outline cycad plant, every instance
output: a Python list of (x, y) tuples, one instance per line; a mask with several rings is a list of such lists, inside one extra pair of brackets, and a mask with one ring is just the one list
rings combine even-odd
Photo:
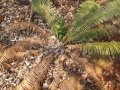
[(120, 54), (120, 43), (115, 41), (111, 38), (112, 32), (110, 32), (108, 28), (103, 27), (101, 28), (97, 28), (97, 24), (98, 25), (101, 23), (107, 22), (108, 21), (115, 17), (119, 17), (120, 15), (120, 2), (119, 0), (115, 0), (106, 4), (107, 5), (101, 6), (93, 0), (87, 0), (81, 4), (77, 11), (77, 12), (74, 17), (74, 19), (70, 28), (67, 31), (67, 26), (65, 26), (65, 23), (62, 17), (54, 7), (52, 3), (48, 0), (34, 0), (32, 3), (33, 12), (34, 11), (40, 13), (44, 17), (48, 24), (52, 31), (53, 30), (54, 32), (56, 37), (65, 45), (73, 43), (76, 44), (78, 44), (83, 47), (82, 48), (84, 53), (102, 55), (116, 55)]
[[(112, 39), (113, 34), (111, 33), (114, 33), (109, 30), (110, 29), (105, 27), (104, 22), (106, 22), (114, 18), (115, 17), (119, 17), (120, 15), (120, 0), (114, 0), (110, 2), (109, 2), (105, 5), (101, 5), (95, 2), (95, 0), (87, 0), (82, 3), (77, 10), (77, 12), (74, 17), (73, 21), (70, 27), (67, 26), (63, 18), (60, 14), (56, 9), (50, 0), (32, 0), (31, 5), (32, 5), (32, 9), (33, 11), (38, 13), (41, 14), (46, 21), (49, 27), (54, 33), (56, 37), (59, 41), (60, 42), (60, 46), (57, 48), (61, 47), (63, 48), (65, 52), (66, 47), (69, 47), (69, 45), (72, 45), (81, 51), (82, 53), (81, 57), (83, 57), (87, 55), (90, 56), (92, 55), (97, 56), (107, 57), (109, 56), (113, 57), (120, 55), (120, 42), (114, 41), (113, 37)], [(46, 78), (44, 76), (47, 72), (49, 65), (58, 55), (55, 55), (54, 48), (53, 51), (54, 53), (53, 53), (48, 56), (48, 60), (44, 59), (43, 60), (38, 66), (33, 69), (30, 73), (16, 88), (18, 90), (40, 90), (39, 83)], [(103, 26), (102, 27), (98, 27), (102, 22)], [(55, 58), (50, 58), (49, 56), (53, 57)], [(85, 65), (86, 67), (84, 68), (87, 68), (87, 66)], [(103, 90), (103, 89), (104, 88), (100, 89)]]

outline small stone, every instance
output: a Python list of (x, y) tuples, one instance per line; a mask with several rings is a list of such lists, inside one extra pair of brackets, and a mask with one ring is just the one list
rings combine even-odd
[(0, 88), (3, 84), (3, 81), (0, 81)]
[(9, 78), (9, 74), (7, 73), (5, 74), (3, 74), (3, 79)]
[(0, 70), (0, 76), (4, 75), (3, 74), (2, 70), (1, 72)]
[(46, 83), (44, 83), (43, 88), (44, 90), (48, 90), (48, 84)]

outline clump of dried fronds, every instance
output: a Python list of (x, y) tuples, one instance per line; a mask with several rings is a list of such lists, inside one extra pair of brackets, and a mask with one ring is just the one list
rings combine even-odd
[[(2, 54), (0, 60), (1, 58), (0, 62), (2, 63), (5, 62), (9, 62), (7, 61), (11, 62), (8, 60), (12, 59), (11, 60), (16, 57), (19, 57), (21, 53), (21, 57), (22, 56), (22, 52), (24, 52), (28, 50), (32, 50), (33, 49), (34, 50), (37, 45), (38, 49), (41, 48), (42, 48), (44, 47), (39, 44), (35, 43), (31, 42), (33, 43), (26, 41), (21, 41), (19, 42), (7, 49), (0, 53)], [(39, 47), (38, 48), (38, 46), (39, 46)], [(12, 53), (11, 54), (11, 52), (12, 52)], [(24, 54), (23, 53), (23, 55), (24, 55)]]

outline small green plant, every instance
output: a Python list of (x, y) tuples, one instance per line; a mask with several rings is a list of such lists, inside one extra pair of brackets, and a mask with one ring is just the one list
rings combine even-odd
[(49, 26), (54, 32), (56, 36), (59, 40), (63, 40), (62, 39), (65, 35), (66, 31), (65, 28), (65, 24), (63, 19), (56, 9), (54, 7), (51, 1), (49, 0), (33, 0), (32, 5), (33, 11), (37, 12), (38, 13), (42, 14), (42, 15), (47, 22)]

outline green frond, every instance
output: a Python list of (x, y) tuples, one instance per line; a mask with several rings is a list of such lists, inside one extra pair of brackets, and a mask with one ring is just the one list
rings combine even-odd
[[(72, 27), (69, 31), (65, 37), (65, 41), (66, 40), (71, 37), (74, 36), (79, 37), (79, 36), (81, 33), (82, 32), (90, 30), (91, 28), (97, 25), (106, 21), (108, 21), (114, 17), (116, 17), (120, 16), (120, 0), (116, 0), (112, 1), (103, 6), (102, 6), (93, 12), (90, 8), (90, 11), (89, 15), (83, 17), (90, 17), (86, 19), (87, 18), (82, 18), (83, 20), (79, 22), (78, 23), (79, 19), (78, 21), (73, 21), (76, 22), (76, 25), (80, 26), (76, 28)], [(75, 40), (76, 40), (76, 38), (72, 38)], [(80, 14), (79, 12), (77, 12), (81, 15), (81, 11)], [(73, 25), (75, 24), (74, 22)], [(89, 8), (88, 9), (89, 11)]]
[(107, 56), (120, 55), (120, 42), (100, 42), (96, 43), (87, 43), (83, 45), (83, 52), (86, 54), (93, 54), (98, 55)]
[(64, 20), (63, 19), (59, 13), (55, 8), (50, 0), (32, 0), (32, 7), (33, 11), (38, 13), (42, 15), (46, 21), (48, 25), (54, 32), (58, 39), (61, 40), (65, 34), (66, 33), (65, 28)]
[(64, 42), (68, 43), (66, 42), (72, 42), (73, 40), (73, 43), (75, 38), (76, 41), (74, 42), (78, 43), (85, 42), (90, 42), (90, 40), (94, 40), (95, 38), (97, 40), (102, 39), (106, 39), (104, 38), (109, 39), (111, 37), (109, 31), (106, 29), (102, 29), (96, 28), (91, 30), (85, 31), (80, 33), (80, 35), (76, 37), (77, 36), (73, 36), (67, 39), (68, 40)]
[(90, 0), (88, 0), (86, 1), (81, 4), (80, 5), (80, 6), (77, 11), (76, 16), (75, 14), (74, 19), (72, 25), (73, 28), (76, 29), (82, 25), (85, 21), (89, 19), (94, 12), (99, 8), (100, 8), (100, 5), (93, 0), (94, 1)]

